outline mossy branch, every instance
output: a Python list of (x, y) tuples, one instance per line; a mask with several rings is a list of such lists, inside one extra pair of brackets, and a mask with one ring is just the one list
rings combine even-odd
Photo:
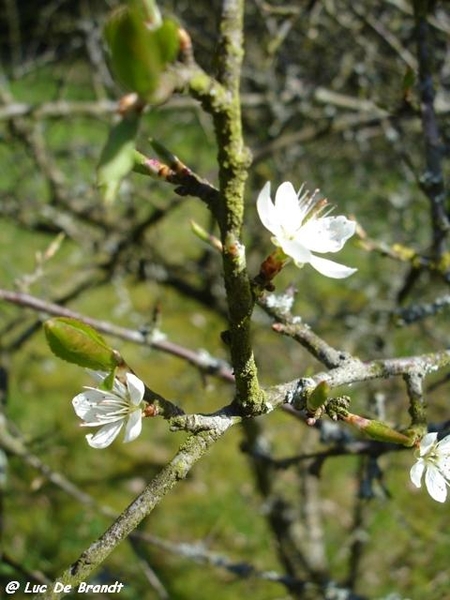
[(218, 80), (226, 91), (225, 97), (227, 101), (215, 106), (211, 113), (213, 119), (218, 149), (219, 180), (221, 199), (216, 215), (221, 235), (224, 276), (229, 316), (229, 334), (228, 339), (232, 363), (236, 379), (236, 402), (246, 414), (257, 414), (263, 410), (263, 396), (258, 383), (256, 366), (250, 339), (250, 322), (254, 304), (246, 263), (245, 248), (242, 243), (241, 236), (244, 212), (244, 191), (250, 159), (249, 151), (245, 146), (243, 138), (239, 89), (243, 51), (243, 0), (226, 0), (223, 4), (217, 59), (218, 69)]
[(227, 297), (229, 320), (229, 330), (226, 337), (229, 344), (232, 364), (236, 380), (236, 402), (246, 415), (254, 415), (264, 412), (263, 395), (257, 380), (257, 371), (250, 339), (250, 323), (254, 305), (254, 300), (246, 265), (245, 248), (242, 243), (242, 228), (244, 213), (244, 193), (248, 170), (251, 162), (250, 153), (244, 142), (242, 129), (240, 88), (241, 68), (244, 54), (243, 45), (243, 22), (244, 0), (223, 0), (216, 60), (217, 70), (216, 77), (209, 76), (195, 62), (188, 52), (181, 71), (189, 93), (201, 103), (205, 111), (212, 116), (218, 150), (219, 184), (219, 201), (209, 205), (217, 221), (221, 236), (224, 279)]

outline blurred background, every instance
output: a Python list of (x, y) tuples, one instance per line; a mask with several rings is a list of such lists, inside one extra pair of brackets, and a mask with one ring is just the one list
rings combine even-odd
[[(268, 232), (260, 225), (255, 208), (257, 194), (268, 179), (274, 188), (286, 180), (321, 191), (340, 213), (357, 219), (362, 234), (349, 241), (337, 260), (359, 271), (345, 282), (328, 281), (310, 268), (287, 267), (277, 280), (277, 293), (296, 289), (293, 311), (332, 345), (366, 360), (438, 351), (448, 347), (447, 279), (432, 269), (417, 270), (395, 250), (400, 245), (428, 257), (434, 239), (429, 202), (421, 184), (426, 158), (418, 92), (418, 38), (411, 3), (403, 0), (263, 2), (246, 2), (242, 101), (245, 138), (253, 156), (246, 193), (245, 241), (251, 275), (272, 249)], [(158, 330), (179, 348), (226, 363), (229, 356), (219, 334), (226, 328), (226, 307), (219, 256), (191, 233), (191, 219), (216, 234), (209, 212), (197, 199), (177, 196), (169, 186), (133, 173), (127, 178), (114, 205), (104, 206), (95, 186), (95, 168), (123, 91), (111, 79), (102, 42), (103, 21), (118, 2), (4, 0), (0, 8), (0, 286), (136, 331)], [(360, 455), (352, 449), (360, 438), (352, 430), (314, 430), (280, 410), (246, 427), (232, 430), (140, 527), (152, 539), (124, 543), (105, 563), (95, 582), (125, 582), (120, 598), (235, 599), (251, 593), (255, 600), (293, 598), (440, 599), (449, 595), (447, 506), (434, 503), (424, 490), (412, 489), (408, 474), (414, 460), (412, 451), (386, 452), (372, 444)], [(70, 400), (91, 382), (85, 371), (54, 358), (46, 345), (41, 326), (45, 313), (0, 300), (0, 386), (4, 423), (26, 446), (29, 457), (1, 449), (1, 582), (53, 579), (108, 527), (111, 520), (51, 477), (44, 467), (65, 477), (96, 500), (120, 513), (173, 455), (184, 436), (170, 431), (163, 420), (144, 421), (144, 433), (130, 446), (117, 441), (104, 452), (88, 448)], [(231, 401), (234, 388), (224, 378), (206, 374), (179, 357), (111, 336), (109, 340), (150, 387), (190, 412), (213, 412)], [(180, 93), (144, 114), (138, 150), (151, 156), (149, 136), (159, 140), (200, 176), (217, 185), (216, 145), (212, 123), (196, 101)], [(269, 317), (258, 308), (254, 316), (255, 351), (262, 385), (278, 384), (321, 371), (323, 367), (294, 341), (273, 333)], [(450, 14), (446, 1), (431, 6), (427, 39), (445, 179), (448, 175), (450, 92)], [(196, 61), (213, 75), (221, 1), (159, 1), (160, 10), (177, 18), (192, 38)], [(408, 424), (408, 400), (403, 382), (391, 379), (358, 385), (349, 390), (353, 412), (385, 419), (399, 428)], [(448, 413), (448, 374), (441, 370), (427, 380), (428, 419), (445, 430)], [(248, 449), (256, 438), (267, 459), (261, 463)], [(270, 581), (269, 572), (292, 578), (296, 585)], [(408, 318), (422, 307), (428, 307), (427, 318)], [(338, 448), (343, 450), (320, 460), (316, 453)], [(276, 461), (297, 456), (288, 466)]]

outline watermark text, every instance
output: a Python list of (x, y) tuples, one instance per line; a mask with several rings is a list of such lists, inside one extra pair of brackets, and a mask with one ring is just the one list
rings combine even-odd
[(6, 584), (5, 589), (6, 594), (13, 595), (20, 591), (23, 594), (38, 594), (50, 592), (55, 593), (61, 593), (66, 594), (74, 592), (80, 594), (119, 594), (125, 586), (120, 580), (109, 584), (95, 584), (82, 582), (75, 586), (57, 581), (51, 584), (46, 584), (26, 582), (22, 584), (19, 581), (13, 580)]

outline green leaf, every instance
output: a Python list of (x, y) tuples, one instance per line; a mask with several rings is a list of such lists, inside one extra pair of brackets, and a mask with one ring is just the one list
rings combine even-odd
[(307, 406), (308, 410), (313, 411), (318, 409), (325, 404), (326, 400), (327, 401), (330, 389), (329, 385), (324, 380), (316, 386), (310, 395), (307, 400)]
[(113, 389), (116, 371), (115, 369), (112, 369), (110, 373), (105, 378), (99, 387), (104, 390), (108, 390), (108, 391)]
[(138, 11), (142, 19), (143, 19), (147, 26), (154, 27), (159, 27), (162, 21), (161, 14), (157, 5), (154, 0), (128, 0), (127, 3), (129, 8)]
[(153, 36), (157, 45), (161, 62), (164, 68), (169, 63), (175, 60), (179, 50), (178, 24), (174, 21), (169, 19), (164, 19), (161, 26), (153, 32)]
[(44, 330), (50, 349), (58, 358), (85, 368), (104, 371), (112, 371), (123, 362), (118, 352), (109, 346), (101, 335), (92, 327), (76, 319), (61, 317), (48, 320), (44, 323)]
[(115, 199), (121, 183), (124, 178), (132, 169), (134, 165), (135, 140), (137, 135), (139, 122), (139, 116), (135, 111), (126, 115), (111, 129), (105, 146), (103, 149), (97, 169), (97, 184), (105, 201), (109, 203)]
[(128, 90), (137, 93), (142, 100), (149, 102), (157, 91), (159, 86), (160, 78), (169, 63), (175, 59), (179, 47), (178, 26), (174, 21), (166, 19), (160, 24), (156, 21), (145, 20), (145, 9), (136, 5), (136, 2), (127, 7), (122, 7), (112, 13), (105, 26), (104, 34), (109, 50), (111, 68), (118, 81)]

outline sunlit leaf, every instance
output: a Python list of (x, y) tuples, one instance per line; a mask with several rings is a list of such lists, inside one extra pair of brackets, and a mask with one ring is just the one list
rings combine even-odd
[(126, 89), (136, 93), (145, 101), (150, 101), (158, 88), (161, 76), (169, 63), (175, 59), (179, 48), (178, 27), (174, 21), (166, 19), (157, 27), (154, 22), (143, 19), (143, 10), (133, 4), (128, 7), (122, 7), (113, 12), (106, 24), (104, 34), (109, 50), (111, 68), (116, 78)]
[(79, 366), (95, 370), (110, 371), (121, 363), (121, 358), (117, 351), (110, 347), (99, 333), (92, 327), (76, 319), (61, 317), (48, 320), (44, 323), (44, 330), (49, 347), (56, 356), (61, 359)]

